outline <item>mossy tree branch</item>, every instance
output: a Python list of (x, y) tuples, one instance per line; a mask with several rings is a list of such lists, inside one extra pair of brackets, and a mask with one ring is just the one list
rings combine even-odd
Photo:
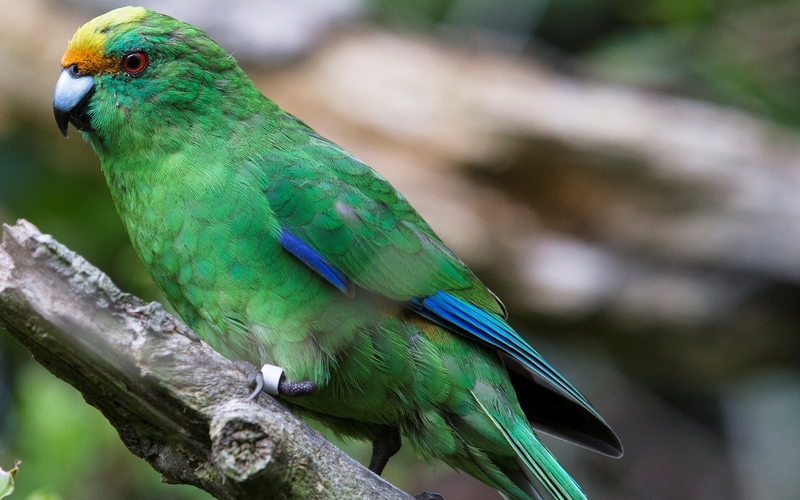
[(407, 500), (411, 498), (347, 456), (265, 394), (255, 402), (246, 402), (247, 390), (244, 377), (231, 362), (200, 341), (193, 332), (155, 303), (147, 303), (118, 289), (104, 273), (26, 221), (21, 220), (14, 226), (4, 225), (0, 259), (0, 324), (22, 343), (44, 367), (79, 390), (87, 402), (99, 409), (116, 429), (129, 451), (146, 460), (169, 482), (195, 485), (220, 499), (372, 499)]

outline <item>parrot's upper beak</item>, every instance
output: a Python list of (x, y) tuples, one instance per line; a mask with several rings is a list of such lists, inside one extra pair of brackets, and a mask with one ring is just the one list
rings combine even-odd
[(66, 137), (70, 121), (78, 130), (91, 131), (90, 118), (88, 114), (88, 107), (89, 101), (94, 91), (94, 78), (90, 75), (81, 75), (74, 64), (63, 70), (56, 84), (53, 103), (55, 118), (61, 132)]

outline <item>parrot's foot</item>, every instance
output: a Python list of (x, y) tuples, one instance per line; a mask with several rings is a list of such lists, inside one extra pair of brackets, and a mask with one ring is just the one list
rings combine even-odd
[(255, 400), (262, 391), (272, 395), (279, 395), (289, 397), (295, 397), (306, 396), (315, 393), (317, 389), (316, 385), (311, 381), (287, 382), (282, 368), (272, 365), (265, 365), (260, 369), (246, 361), (237, 360), (233, 363), (244, 373), (248, 380), (248, 385), (254, 388), (253, 392), (248, 396), (247, 402)]
[(423, 492), (416, 496), (415, 497), (416, 500), (444, 500), (444, 499), (440, 494), (432, 492)]
[(234, 360), (233, 362), (236, 367), (245, 374), (249, 387), (254, 387), (253, 392), (248, 396), (247, 400), (248, 402), (252, 401), (263, 391), (264, 385), (264, 377), (260, 370), (254, 364), (241, 360)]
[(380, 475), (391, 457), (399, 451), (402, 445), (399, 429), (396, 427), (385, 426), (382, 431), (377, 437), (373, 439), (373, 449), (370, 463), (368, 469), (378, 475)]

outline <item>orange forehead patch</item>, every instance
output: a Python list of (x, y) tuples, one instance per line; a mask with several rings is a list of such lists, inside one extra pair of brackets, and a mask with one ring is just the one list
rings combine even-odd
[(104, 57), (100, 53), (93, 49), (81, 48), (68, 48), (61, 60), (62, 67), (66, 68), (75, 64), (79, 71), (83, 74), (91, 75), (110, 72), (112, 73), (120, 71), (120, 62), (114, 58)]

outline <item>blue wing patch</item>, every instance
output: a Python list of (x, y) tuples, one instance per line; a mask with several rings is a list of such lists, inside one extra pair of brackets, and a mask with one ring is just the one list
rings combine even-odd
[(354, 284), (338, 269), (331, 264), (318, 252), (299, 238), (282, 228), (279, 238), (279, 242), (282, 247), (341, 291), (352, 298), (354, 295)]
[(560, 392), (568, 396), (600, 418), (596, 411), (579, 391), (557, 371), (553, 368), (529, 345), (501, 319), (497, 316), (469, 303), (457, 298), (447, 292), (439, 291), (435, 294), (422, 299), (414, 298), (409, 301), (410, 307), (420, 315), (447, 328), (467, 334), (488, 344), (518, 360)]

